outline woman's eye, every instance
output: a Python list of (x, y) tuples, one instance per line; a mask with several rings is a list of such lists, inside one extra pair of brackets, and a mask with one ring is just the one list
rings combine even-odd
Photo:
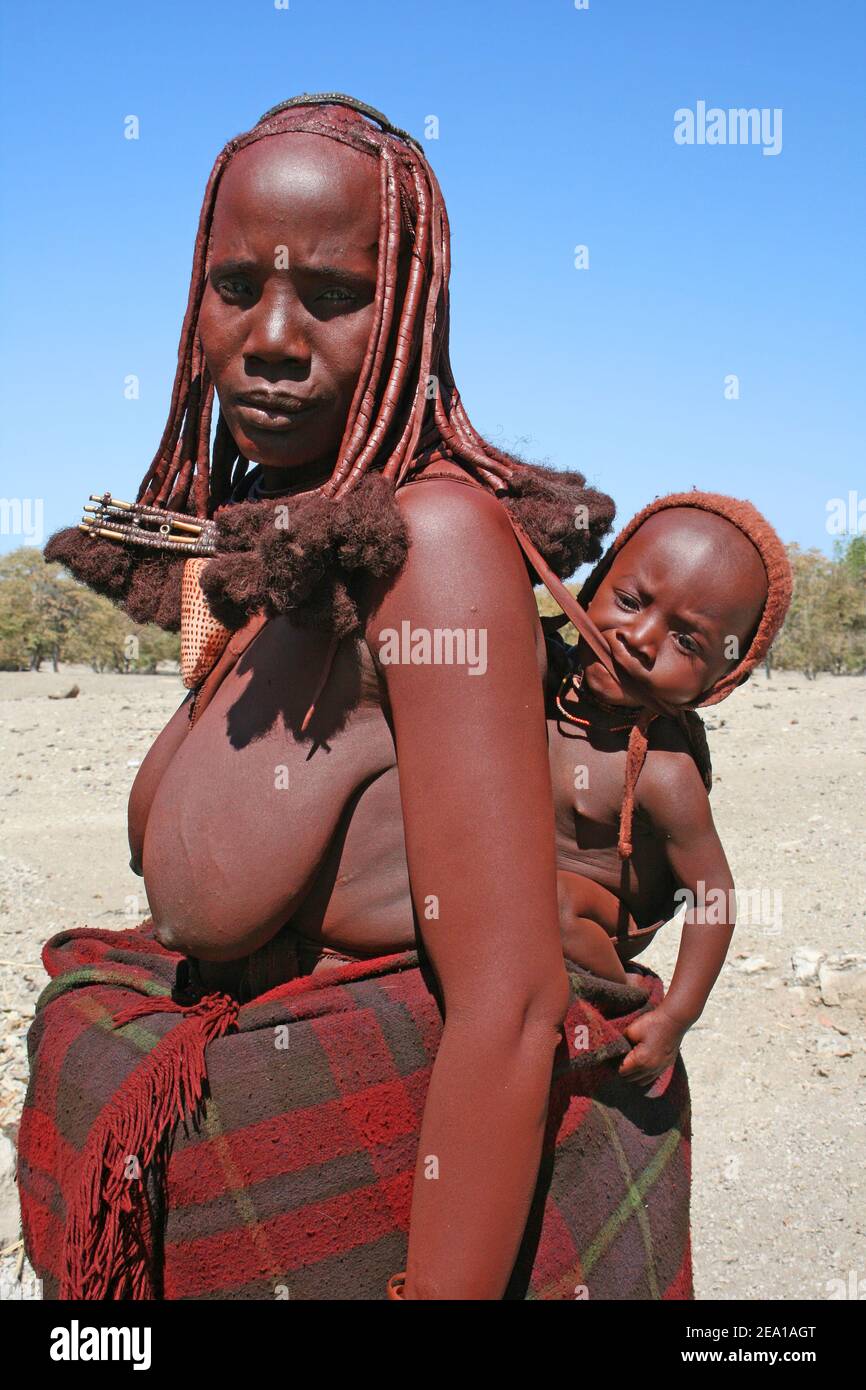
[(243, 279), (224, 279), (219, 282), (218, 287), (220, 293), (228, 295), (232, 297), (239, 297), (245, 294), (251, 293), (251, 287), (249, 282)]
[(341, 287), (334, 286), (322, 293), (318, 298), (325, 299), (331, 298), (337, 301), (344, 301), (353, 300), (355, 297), (351, 292)]

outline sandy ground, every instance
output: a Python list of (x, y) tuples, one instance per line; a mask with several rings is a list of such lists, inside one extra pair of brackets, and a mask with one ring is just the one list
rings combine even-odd
[[(739, 889), (764, 890), (763, 908), (741, 917), (726, 965), (702, 1018), (682, 1045), (693, 1096), (693, 1232), (696, 1290), (699, 1299), (831, 1298), (836, 1279), (866, 1295), (866, 1213), (863, 1200), (866, 1027), (863, 1002), (834, 1004), (817, 984), (797, 984), (790, 963), (796, 948), (811, 947), (830, 956), (866, 953), (866, 872), (862, 847), (866, 761), (866, 678), (805, 678), (778, 672), (768, 684), (764, 675), (707, 715), (716, 777), (712, 803)], [(0, 673), (0, 809), (3, 848), (0, 869), (0, 1130), (14, 1140), (26, 1080), (25, 1036), (44, 977), (39, 948), (59, 928), (88, 924), (105, 927), (132, 925), (148, 912), (141, 880), (129, 871), (125, 824), (126, 798), (138, 764), (184, 693), (177, 676), (97, 676), (81, 667), (55, 674)], [(676, 936), (661, 933), (641, 959), (670, 981), (676, 953)], [(20, 1246), (2, 1255), (0, 1295), (16, 1297), (12, 1280), (20, 1262)], [(75, 700), (49, 700), (75, 680), (82, 690)], [(4, 1246), (16, 1241), (8, 1195)], [(30, 1287), (24, 1264), (22, 1293)]]

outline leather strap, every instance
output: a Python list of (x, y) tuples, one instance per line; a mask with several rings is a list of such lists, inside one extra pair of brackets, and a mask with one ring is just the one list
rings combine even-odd
[(244, 627), (236, 631), (231, 637), (217, 662), (196, 690), (191, 703), (189, 719), (190, 727), (194, 725), (212, 699), (225, 677), (268, 620), (264, 613), (259, 612), (252, 615)]
[(554, 599), (595, 654), (606, 671), (616, 678), (615, 668), (605, 639), (587, 613), (552, 570), (531, 541), (522, 526), (510, 512), (506, 510), (517, 539), (541, 579)]
[[(516, 537), (543, 583), (593, 651), (609, 674), (616, 676), (607, 644), (593, 622), (553, 572), (509, 509), (505, 508)], [(488, 492), (484, 486), (457, 469), (453, 473), (442, 470), (430, 470), (408, 481), (406, 486), (431, 479), (441, 479), (463, 483)]]
[[(620, 679), (607, 642), (590, 617), (551, 569), (510, 509), (506, 507), (506, 512), (517, 540), (546, 588), (594, 653), (605, 670), (615, 679)], [(432, 470), (409, 480), (406, 485), (436, 478), (463, 483), (486, 491), (480, 483), (463, 473)], [(642, 704), (651, 712), (679, 719), (681, 711), (656, 697), (645, 695)]]

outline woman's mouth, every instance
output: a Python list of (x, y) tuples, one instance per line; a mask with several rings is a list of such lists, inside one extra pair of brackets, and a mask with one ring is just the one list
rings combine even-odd
[(269, 432), (290, 431), (296, 429), (316, 409), (318, 401), (308, 400), (270, 402), (262, 399), (237, 398), (235, 402), (235, 411), (243, 424), (247, 429)]

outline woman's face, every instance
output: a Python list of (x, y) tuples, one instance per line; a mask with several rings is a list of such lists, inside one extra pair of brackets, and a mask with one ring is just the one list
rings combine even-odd
[(264, 138), (236, 153), (221, 179), (213, 217), (208, 274), (200, 316), (200, 338), (223, 414), (241, 454), (266, 469), (266, 486), (308, 477), (317, 482), (332, 472), (373, 324), (379, 228), (379, 173), (376, 159), (327, 137), (298, 132)]

